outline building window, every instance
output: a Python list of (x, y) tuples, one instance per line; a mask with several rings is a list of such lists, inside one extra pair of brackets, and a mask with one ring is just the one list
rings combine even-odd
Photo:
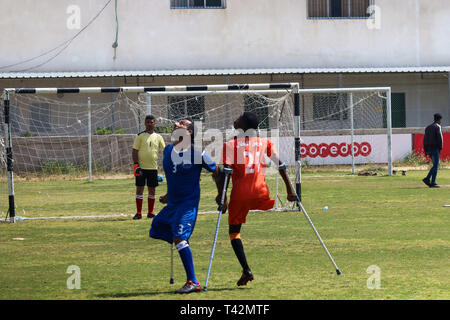
[(368, 8), (374, 4), (374, 0), (308, 0), (308, 18), (313, 19), (346, 19), (357, 18), (362, 19), (370, 18), (371, 15), (370, 12), (368, 14)]
[(226, 8), (226, 0), (171, 0), (171, 9), (222, 9)]
[[(405, 93), (391, 93), (391, 114), (392, 128), (406, 128), (406, 98)], [(387, 129), (387, 108), (386, 99), (383, 99), (383, 104), (382, 108), (383, 114), (383, 127)]]
[(168, 109), (168, 117), (170, 120), (177, 121), (188, 118), (194, 121), (204, 121), (205, 107), (205, 96), (169, 96), (168, 99), (169, 108)]
[(348, 120), (347, 99), (347, 94), (345, 93), (343, 94), (313, 94), (313, 120)]

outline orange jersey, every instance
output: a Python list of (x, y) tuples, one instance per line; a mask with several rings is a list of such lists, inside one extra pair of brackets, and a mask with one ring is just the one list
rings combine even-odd
[(235, 200), (269, 199), (269, 190), (265, 181), (265, 174), (266, 164), (264, 154), (270, 158), (272, 154), (272, 144), (270, 140), (266, 138), (254, 137), (244, 137), (231, 140), (225, 143), (223, 149), (223, 164), (228, 165), (233, 168), (232, 179), (232, 188), (230, 201)]

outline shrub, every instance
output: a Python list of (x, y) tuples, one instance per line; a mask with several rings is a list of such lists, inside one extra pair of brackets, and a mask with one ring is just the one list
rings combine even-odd
[(426, 164), (429, 162), (426, 157), (425, 155), (420, 154), (413, 152), (412, 153), (405, 157), (402, 162), (403, 163), (406, 165), (411, 166), (418, 166)]
[(41, 172), (45, 175), (67, 174), (72, 174), (77, 172), (77, 170), (73, 165), (72, 163), (62, 160), (50, 160), (43, 162), (41, 165)]

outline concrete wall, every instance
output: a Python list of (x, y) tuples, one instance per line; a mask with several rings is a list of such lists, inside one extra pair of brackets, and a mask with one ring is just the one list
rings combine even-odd
[(386, 74), (348, 75), (343, 75), (343, 86), (349, 87), (368, 86), (390, 86), (393, 93), (405, 93), (406, 103), (406, 127), (423, 127), (433, 122), (433, 114), (438, 112), (448, 119), (444, 120), (444, 125), (450, 125), (450, 107), (448, 81), (448, 74), (419, 74)]
[[(112, 47), (115, 37), (115, 23), (114, 0), (110, 2), (96, 20), (83, 31), (72, 41), (47, 54), (45, 52), (62, 44), (76, 35), (100, 11), (107, 1), (79, 0), (18, 0), (14, 1), (2, 0), (2, 12), (0, 40), (2, 51), (0, 58), (0, 71), (63, 71), (192, 69), (217, 68), (338, 67), (436, 66), (450, 64), (450, 24), (448, 20), (450, 9), (447, 0), (374, 0), (380, 11), (380, 28), (368, 28), (368, 19), (352, 19), (312, 20), (307, 18), (307, 0), (227, 0), (227, 9), (187, 10), (170, 9), (170, 0), (118, 0), (118, 17), (119, 21), (118, 46), (115, 54)], [(80, 14), (80, 29), (68, 29), (67, 22), (73, 22), (73, 13), (66, 13), (70, 5), (78, 6)], [(15, 66), (4, 67), (42, 54), (41, 58)]]

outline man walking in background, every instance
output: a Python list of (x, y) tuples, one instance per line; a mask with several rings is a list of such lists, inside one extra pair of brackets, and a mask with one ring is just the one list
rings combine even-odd
[(158, 175), (157, 171), (158, 167), (158, 150), (164, 151), (165, 145), (162, 136), (154, 132), (156, 124), (155, 117), (151, 115), (147, 115), (145, 119), (145, 131), (139, 133), (134, 141), (132, 153), (132, 158), (134, 165), (134, 171), (136, 190), (136, 215), (132, 218), (135, 220), (143, 218), (142, 217), (143, 195), (146, 184), (148, 188), (148, 209), (147, 218), (152, 218), (156, 215), (154, 214), (155, 194), (155, 189), (158, 185)]
[(442, 116), (437, 112), (434, 116), (434, 122), (426, 127), (423, 142), (424, 150), (426, 155), (430, 156), (432, 163), (432, 167), (429, 171), (427, 176), (423, 180), (424, 183), (431, 188), (440, 188), (436, 183), (436, 178), (440, 163), (440, 153), (443, 147), (443, 138), (441, 126), (441, 122)]

